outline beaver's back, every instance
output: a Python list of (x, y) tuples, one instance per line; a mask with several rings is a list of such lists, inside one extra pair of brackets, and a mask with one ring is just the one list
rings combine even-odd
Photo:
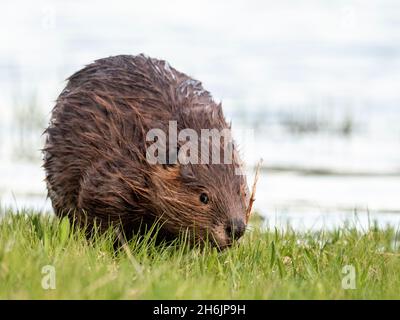
[[(56, 214), (61, 215), (77, 209), (78, 197), (83, 177), (88, 174), (88, 170), (101, 160), (114, 159), (126, 159), (133, 163), (142, 161), (145, 154), (145, 138), (148, 131), (153, 128), (158, 128), (168, 132), (168, 120), (178, 120), (178, 127), (222, 127), (226, 125), (222, 116), (213, 117), (214, 110), (205, 110), (211, 117), (203, 117), (203, 123), (190, 117), (191, 110), (209, 106), (212, 99), (209, 93), (203, 89), (201, 83), (170, 67), (167, 62), (149, 58), (143, 55), (135, 56), (122, 55), (98, 60), (71, 76), (66, 87), (57, 100), (51, 119), (49, 128), (46, 130), (47, 138), (44, 150), (46, 178), (49, 194)], [(214, 118), (218, 122), (211, 124)], [(214, 111), (219, 113), (219, 107)]]

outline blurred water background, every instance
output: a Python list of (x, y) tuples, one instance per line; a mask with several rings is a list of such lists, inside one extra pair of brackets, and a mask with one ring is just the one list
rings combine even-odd
[(329, 1), (260, 1), (119, 1), (39, 1), (1, 0), (0, 12), (0, 206), (17, 209), (28, 208), (51, 212), (51, 205), (46, 196), (40, 149), (43, 143), (42, 131), (46, 127), (54, 101), (65, 84), (64, 80), (74, 72), (93, 60), (111, 55), (143, 53), (169, 61), (172, 66), (202, 81), (204, 86), (222, 103), (227, 118), (232, 120), (234, 130), (253, 129), (254, 139), (238, 137), (247, 163), (251, 184), (253, 173), (252, 166), (263, 157), (263, 168), (258, 187), (256, 207), (271, 226), (285, 226), (288, 221), (295, 228), (330, 228), (355, 219), (362, 229), (375, 220), (381, 225), (390, 224), (396, 227), (400, 224), (400, 2), (395, 0)]

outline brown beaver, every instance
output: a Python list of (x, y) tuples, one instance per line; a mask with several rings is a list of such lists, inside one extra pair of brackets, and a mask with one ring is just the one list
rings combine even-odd
[[(167, 238), (175, 238), (183, 231), (189, 230), (196, 242), (206, 239), (221, 248), (231, 245), (233, 240), (241, 237), (245, 231), (247, 221), (246, 216), (249, 200), (245, 175), (238, 175), (236, 170), (241, 164), (233, 142), (233, 159), (231, 163), (181, 164), (183, 163), (150, 164), (146, 158), (146, 150), (150, 145), (145, 136), (150, 129), (157, 128), (168, 133), (169, 121), (176, 120), (178, 131), (189, 127), (200, 134), (201, 129), (225, 129), (230, 127), (225, 120), (220, 103), (216, 104), (208, 91), (204, 90), (201, 83), (169, 66), (167, 62), (142, 55), (121, 55), (98, 60), (72, 75), (56, 102), (49, 125), (45, 132), (44, 163), (48, 193), (57, 216), (65, 216), (90, 226), (97, 224), (103, 230), (114, 224), (118, 224), (128, 236), (157, 221), (162, 222), (161, 232)], [(183, 144), (179, 141), (178, 148)]]

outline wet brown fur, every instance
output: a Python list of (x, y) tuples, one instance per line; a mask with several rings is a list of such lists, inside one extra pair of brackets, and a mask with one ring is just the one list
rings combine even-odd
[[(53, 110), (49, 126), (45, 132), (44, 163), (48, 192), (56, 215), (69, 217), (90, 226), (97, 222), (103, 230), (116, 223), (120, 224), (128, 235), (139, 231), (139, 226), (147, 226), (157, 220), (161, 221), (163, 235), (173, 238), (186, 229), (194, 230), (196, 240), (210, 236), (221, 247), (229, 245), (232, 240), (226, 236), (225, 227), (233, 219), (246, 220), (246, 209), (248, 202), (247, 186), (245, 177), (234, 173), (241, 164), (236, 152), (233, 164), (163, 165), (150, 165), (146, 160), (146, 134), (150, 129), (158, 128), (168, 133), (168, 121), (177, 120), (179, 130), (190, 127), (200, 134), (200, 129), (213, 128), (220, 130), (229, 127), (224, 118), (221, 105), (214, 102), (210, 94), (202, 88), (201, 83), (170, 67), (165, 61), (149, 58), (143, 55), (134, 56), (122, 55), (98, 60), (71, 76), (66, 87), (60, 95)], [(199, 201), (199, 195), (205, 191), (209, 196), (210, 201), (207, 205)]]

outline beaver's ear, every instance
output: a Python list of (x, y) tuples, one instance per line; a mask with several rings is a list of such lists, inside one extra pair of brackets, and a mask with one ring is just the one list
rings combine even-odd
[(182, 178), (187, 179), (193, 179), (194, 177), (193, 169), (191, 164), (183, 165), (181, 163), (180, 167), (180, 171)]

